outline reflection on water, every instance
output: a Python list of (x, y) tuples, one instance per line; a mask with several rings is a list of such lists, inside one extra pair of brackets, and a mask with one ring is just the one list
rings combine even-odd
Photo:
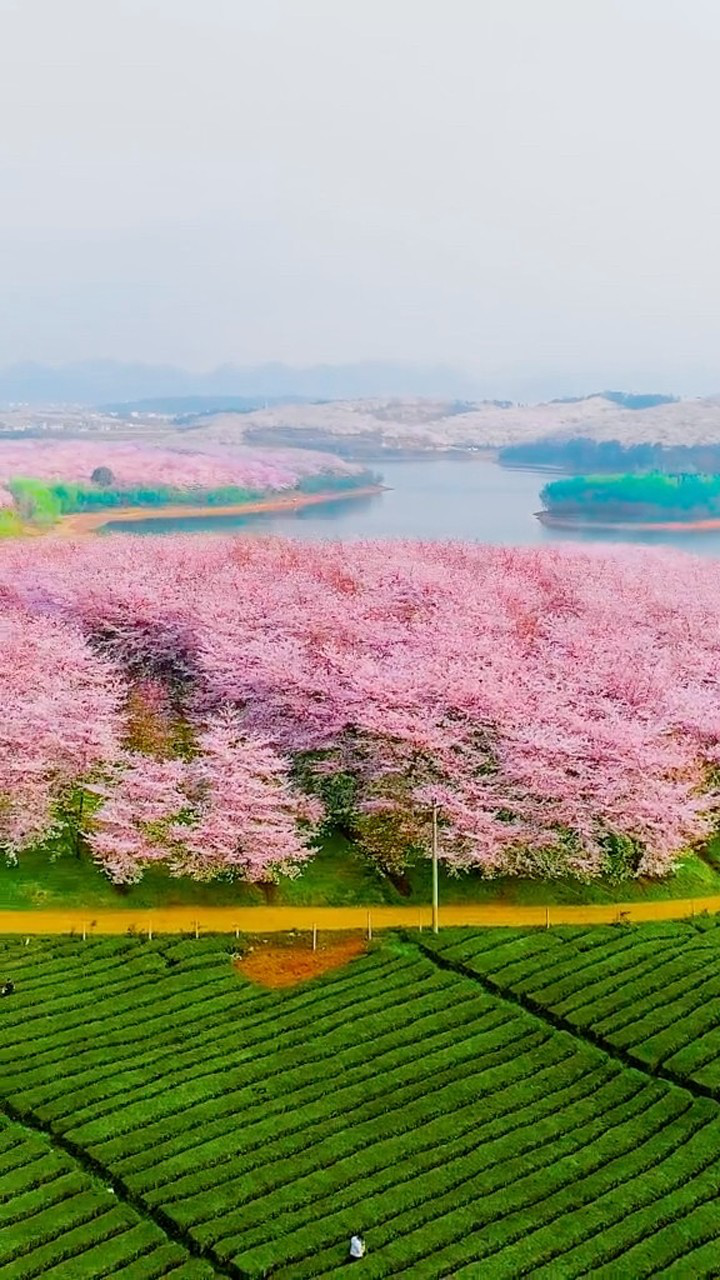
[(378, 464), (389, 489), (381, 494), (340, 500), (293, 509), (238, 516), (187, 517), (107, 523), (106, 531), (147, 534), (198, 532), (271, 534), (302, 538), (411, 538), (476, 540), (503, 545), (547, 545), (563, 541), (628, 542), (680, 548), (690, 552), (720, 556), (720, 532), (675, 533), (671, 531), (620, 533), (608, 531), (554, 530), (541, 525), (532, 514), (540, 507), (539, 492), (548, 479), (547, 473), (504, 469), (489, 461), (473, 458), (465, 460), (413, 461), (389, 461)]
[[(349, 501), (334, 500), (279, 512), (259, 512), (246, 515), (211, 515), (129, 520), (125, 521), (108, 521), (102, 528), (102, 533), (119, 532), (139, 534), (157, 534), (199, 532), (231, 533), (240, 531), (273, 533), (277, 530), (268, 526), (282, 523), (290, 527), (280, 530), (288, 534), (300, 534), (300, 526), (309, 519), (322, 526), (339, 521), (347, 514), (349, 505), (357, 517), (361, 518), (374, 504), (382, 501), (383, 494), (353, 498)], [(317, 533), (311, 536), (341, 537), (330, 529), (324, 528), (322, 533)]]

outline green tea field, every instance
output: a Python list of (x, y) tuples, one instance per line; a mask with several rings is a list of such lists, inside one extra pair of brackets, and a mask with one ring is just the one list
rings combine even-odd
[[(357, 1273), (371, 1278), (521, 1277), (707, 1277), (720, 1275), (720, 925), (704, 918), (675, 924), (519, 931), (496, 929), (385, 937), (345, 966), (298, 985), (272, 990), (249, 981), (233, 965), (234, 938), (0, 939), (0, 980), (13, 979), (15, 992), (0, 1001), (0, 1280), (185, 1279), (216, 1276), (299, 1280)], [(347, 1262), (349, 1236), (363, 1235), (368, 1252), (360, 1264)]]

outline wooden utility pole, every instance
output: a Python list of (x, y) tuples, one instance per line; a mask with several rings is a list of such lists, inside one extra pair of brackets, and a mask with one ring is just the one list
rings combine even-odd
[(437, 935), (439, 928), (439, 893), (438, 870), (438, 827), (437, 816), (438, 808), (437, 801), (433, 801), (432, 810), (432, 930)]

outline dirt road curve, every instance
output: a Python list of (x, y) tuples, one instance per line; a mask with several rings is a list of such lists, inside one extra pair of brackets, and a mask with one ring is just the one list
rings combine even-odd
[[(377, 930), (402, 927), (428, 929), (431, 925), (430, 907), (289, 907), (198, 907), (167, 908), (152, 911), (128, 910), (97, 911), (11, 910), (0, 911), (0, 934), (88, 934), (123, 934), (131, 930), (145, 933), (218, 932), (267, 933), (311, 930), (315, 926), (322, 931)], [(720, 912), (720, 896), (703, 898), (582, 906), (448, 906), (440, 908), (440, 926), (494, 926), (517, 927), (569, 924), (607, 924), (623, 919), (634, 922), (685, 918), (705, 912)]]

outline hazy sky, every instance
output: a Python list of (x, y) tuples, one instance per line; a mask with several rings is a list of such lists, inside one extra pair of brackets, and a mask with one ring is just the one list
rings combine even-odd
[(715, 0), (0, 0), (0, 363), (29, 358), (53, 362), (106, 356), (204, 367), (226, 361), (334, 362), (369, 358), (447, 361), (504, 383), (543, 371), (593, 386), (632, 382), (687, 390), (720, 389), (720, 4)]

